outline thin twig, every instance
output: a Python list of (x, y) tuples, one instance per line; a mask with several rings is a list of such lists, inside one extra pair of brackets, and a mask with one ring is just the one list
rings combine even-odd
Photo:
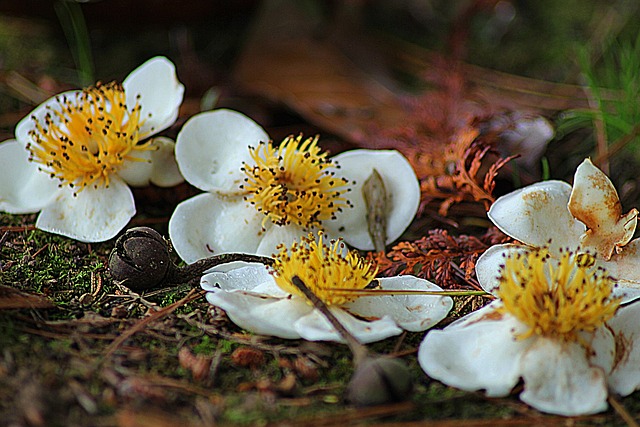
[(301, 355), (305, 354), (313, 359), (318, 364), (323, 365), (323, 363), (312, 350), (308, 350), (301, 347), (295, 347), (290, 344), (284, 345), (264, 343), (256, 340), (256, 336), (252, 336), (248, 338), (236, 333), (226, 331), (216, 326), (206, 324), (192, 318), (187, 315), (178, 314), (176, 318), (183, 320), (188, 324), (201, 330), (208, 335), (222, 338), (226, 340), (254, 348), (259, 350), (271, 352), (277, 354), (281, 353), (295, 355)]
[(133, 335), (143, 329), (149, 324), (160, 319), (170, 314), (178, 308), (189, 302), (190, 302), (203, 296), (207, 292), (203, 291), (197, 292), (193, 288), (185, 297), (178, 301), (153, 313), (147, 317), (141, 320), (124, 332), (108, 346), (103, 356), (103, 360), (109, 359), (118, 348), (122, 344)]
[(273, 258), (251, 254), (239, 253), (225, 253), (202, 259), (186, 266), (172, 269), (169, 270), (167, 280), (168, 283), (187, 283), (194, 279), (202, 276), (205, 271), (222, 264), (226, 264), (236, 262), (260, 263), (266, 266), (271, 266), (274, 262)]
[[(322, 417), (315, 415), (311, 417), (302, 417), (297, 420), (292, 420), (287, 424), (293, 427), (297, 426), (306, 427), (316, 427), (354, 424), (372, 418), (388, 417), (397, 414), (405, 414), (413, 410), (416, 406), (411, 402), (401, 402), (392, 404), (375, 406), (370, 408), (364, 408), (350, 409)], [(422, 425), (424, 425), (424, 421), (421, 421)]]
[(471, 286), (477, 290), (480, 291), (484, 291), (483, 289), (477, 280), (471, 277), (467, 277), (467, 274), (454, 262), (449, 260), (449, 264), (452, 268), (458, 277), (466, 282)]
[(608, 151), (603, 155), (599, 153), (595, 156), (594, 163), (599, 165), (609, 159), (627, 145), (635, 138), (640, 134), (640, 123), (637, 123), (631, 131), (630, 133), (620, 138), (608, 148)]
[(608, 401), (615, 411), (624, 421), (629, 427), (640, 427), (634, 418), (626, 409), (622, 403), (618, 401), (615, 397), (609, 395)]
[(355, 289), (335, 288), (331, 287), (325, 289), (338, 294), (356, 294), (360, 297), (367, 296), (392, 295), (416, 295), (439, 296), (480, 296), (491, 295), (485, 291), (455, 290), (442, 290), (438, 291), (428, 290), (413, 290), (405, 289), (407, 290), (371, 289)]
[(314, 307), (319, 310), (343, 338), (346, 342), (353, 354), (354, 358), (354, 363), (356, 366), (367, 356), (368, 352), (367, 348), (362, 344), (346, 329), (329, 309), (323, 301), (318, 298), (312, 290), (308, 288), (304, 282), (297, 276), (293, 276), (292, 281), (293, 285), (302, 292), (307, 299), (311, 302)]
[(36, 229), (35, 225), (31, 224), (30, 225), (18, 226), (0, 226), (0, 232), (21, 232), (32, 231)]
[[(603, 159), (598, 164), (601, 170), (607, 175), (609, 175), (609, 164), (608, 159), (610, 155), (608, 152), (608, 147), (606, 131), (601, 113), (599, 114), (595, 114), (593, 119), (595, 131), (597, 158)], [(590, 108), (595, 112), (599, 112), (600, 102), (595, 98), (591, 89), (587, 87), (585, 90)]]

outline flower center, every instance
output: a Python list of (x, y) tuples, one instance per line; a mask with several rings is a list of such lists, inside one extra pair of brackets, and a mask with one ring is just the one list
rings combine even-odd
[(551, 337), (573, 342), (580, 341), (580, 332), (592, 332), (604, 325), (605, 322), (613, 317), (620, 303), (620, 299), (612, 296), (614, 279), (607, 275), (604, 269), (595, 266), (595, 258), (589, 254), (577, 254), (567, 251), (562, 251), (560, 260), (551, 258), (546, 247), (507, 257), (501, 272), (498, 294), (504, 305), (500, 310), (510, 313), (531, 328), (517, 338), (524, 339), (534, 334)]
[(320, 225), (322, 221), (336, 218), (336, 213), (341, 211), (345, 207), (352, 207), (351, 202), (343, 195), (351, 190), (347, 179), (335, 177), (335, 172), (329, 170), (340, 166), (326, 158), (328, 153), (323, 153), (317, 145), (318, 137), (302, 140), (302, 135), (296, 137), (290, 136), (283, 141), (278, 149), (262, 141), (257, 148), (249, 148), (254, 165), (243, 164), (242, 170), (246, 176), (240, 188), (244, 191), (244, 199), (256, 207), (258, 211), (264, 213), (263, 228), (267, 220), (277, 225), (287, 225), (294, 223), (306, 229)]
[(341, 240), (333, 241), (328, 246), (323, 241), (323, 233), (319, 232), (317, 241), (311, 233), (308, 237), (303, 237), (301, 243), (295, 242), (289, 249), (282, 245), (278, 246), (279, 253), (274, 256), (275, 262), (272, 268), (272, 272), (279, 287), (289, 293), (305, 297), (292, 282), (294, 276), (299, 277), (312, 292), (327, 305), (341, 305), (354, 300), (358, 297), (340, 293), (339, 289), (364, 289), (375, 277), (377, 270), (372, 262), (366, 260), (353, 250), (343, 255), (345, 245)]
[(114, 82), (104, 85), (99, 83), (78, 93), (73, 97), (62, 96), (56, 99), (57, 104), (48, 108), (43, 122), (32, 116), (35, 127), (29, 132), (35, 142), (26, 145), (31, 154), (29, 160), (40, 164), (40, 169), (60, 181), (59, 186), (67, 185), (80, 191), (91, 184), (96, 188), (100, 185), (109, 186), (109, 175), (115, 172), (121, 167), (125, 160), (145, 161), (135, 157), (134, 152), (155, 149), (148, 143), (138, 145), (140, 125), (144, 122), (140, 117), (141, 108), (138, 102), (130, 109), (127, 108), (124, 90), (120, 84)]

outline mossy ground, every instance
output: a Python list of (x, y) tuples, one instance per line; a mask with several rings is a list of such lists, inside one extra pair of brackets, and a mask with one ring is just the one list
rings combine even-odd
[[(342, 345), (281, 340), (253, 335), (239, 329), (190, 285), (161, 289), (138, 295), (112, 281), (105, 266), (114, 241), (88, 245), (34, 229), (36, 215), (0, 215), (0, 285), (36, 296), (20, 308), (2, 308), (3, 290), (0, 286), (0, 425), (27, 426), (188, 426), (242, 424), (326, 425), (386, 422), (407, 425), (430, 422), (434, 425), (622, 425), (626, 423), (614, 409), (594, 416), (567, 419), (540, 414), (517, 400), (518, 389), (509, 397), (500, 399), (459, 391), (426, 378), (414, 356), (424, 334), (409, 334), (369, 346), (375, 352), (398, 355), (409, 364), (416, 387), (408, 402), (376, 408), (355, 408), (345, 403), (342, 396), (353, 370), (350, 352)], [(151, 55), (164, 54), (180, 59), (179, 70), (187, 89), (186, 111), (196, 110), (205, 90), (216, 85), (230, 104), (248, 102), (226, 85), (232, 76), (227, 76), (248, 27), (246, 16), (256, 8), (252, 2), (239, 2), (234, 13), (197, 15), (205, 2), (194, 1), (192, 16), (182, 10), (150, 16), (143, 20), (123, 15), (123, 2), (115, 2), (113, 16), (91, 16), (91, 5), (85, 6), (98, 76), (121, 77)], [(568, 79), (577, 73), (576, 63), (566, 59), (577, 42), (597, 43), (589, 38), (595, 18), (612, 5), (579, 1), (563, 2), (522, 2), (533, 15), (520, 14), (509, 38), (485, 31), (491, 24), (491, 15), (481, 15), (474, 23), (470, 59), (483, 65), (540, 78)], [(42, 9), (32, 14), (0, 5), (0, 137), (11, 138), (14, 126), (32, 107), (35, 95), (16, 82), (14, 71), (42, 89), (60, 90), (78, 85), (74, 62), (53, 12)], [(395, 35), (415, 40), (429, 36), (428, 47), (445, 46), (436, 36), (449, 30), (453, 13), (447, 2), (433, 2), (430, 31), (416, 35), (416, 24), (398, 26), (409, 11), (381, 5), (367, 19), (381, 28), (401, 28)], [(177, 202), (196, 192), (185, 184), (176, 191), (153, 188), (135, 192), (138, 212), (133, 224), (151, 224), (165, 235), (168, 217)], [(570, 178), (575, 165), (565, 160), (592, 148), (593, 142), (556, 141), (556, 153), (547, 152), (554, 177)], [(277, 126), (310, 126), (295, 115), (261, 102), (262, 111)], [(631, 415), (640, 414), (640, 395), (636, 393), (619, 401)], [(635, 168), (611, 176), (616, 183), (624, 181)], [(187, 117), (183, 113), (177, 126), (168, 131), (174, 134)], [(33, 308), (35, 302), (52, 302), (50, 307)], [(175, 311), (162, 311), (175, 303)], [(631, 31), (622, 25), (620, 33)]]
[[(576, 423), (580, 425), (624, 425), (615, 411), (569, 421), (540, 414), (518, 401), (515, 395), (502, 399), (489, 399), (478, 393), (461, 392), (428, 379), (417, 364), (415, 352), (423, 334), (411, 334), (370, 345), (372, 351), (398, 354), (409, 364), (415, 388), (408, 402), (377, 408), (355, 408), (345, 403), (342, 396), (353, 371), (351, 356), (345, 345), (283, 340), (252, 335), (237, 328), (219, 311), (209, 305), (201, 295), (170, 313), (158, 316), (163, 307), (178, 303), (194, 291), (190, 285), (161, 289), (141, 296), (111, 282), (105, 266), (112, 243), (86, 245), (36, 230), (12, 231), (22, 223), (22, 217), (3, 215), (0, 219), (0, 235), (6, 235), (2, 249), (1, 284), (48, 298), (54, 302), (53, 308), (0, 310), (0, 418), (10, 425), (149, 425), (163, 419), (161, 425), (205, 425), (209, 423), (264, 425), (272, 423), (330, 425), (346, 420), (353, 422), (411, 422), (438, 420), (465, 424)], [(150, 316), (158, 317), (116, 347), (114, 342)], [(637, 394), (621, 400), (630, 413), (639, 413), (640, 403)]]

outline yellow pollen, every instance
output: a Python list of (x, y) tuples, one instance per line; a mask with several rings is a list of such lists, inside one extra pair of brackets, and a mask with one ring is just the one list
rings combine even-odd
[(138, 102), (131, 108), (127, 108), (124, 89), (120, 84), (113, 82), (105, 85), (99, 83), (95, 86), (83, 90), (72, 97), (63, 96), (56, 98), (57, 104), (49, 107), (43, 121), (33, 117), (34, 127), (30, 132), (34, 142), (27, 146), (30, 152), (30, 160), (40, 164), (39, 168), (60, 181), (59, 187), (66, 185), (79, 191), (91, 185), (96, 188), (100, 185), (107, 187), (109, 183), (109, 176), (118, 171), (125, 161), (147, 161), (135, 156), (135, 152), (155, 149), (150, 143), (138, 144), (140, 127), (144, 121), (141, 117), (141, 108)]
[(336, 213), (347, 207), (352, 207), (351, 202), (343, 195), (351, 190), (347, 179), (336, 177), (333, 169), (340, 167), (327, 158), (327, 153), (322, 152), (317, 145), (318, 137), (302, 140), (302, 135), (287, 137), (277, 149), (270, 144), (262, 142), (257, 148), (249, 148), (254, 165), (244, 163), (242, 169), (245, 175), (244, 184), (240, 186), (244, 194), (244, 199), (265, 215), (262, 228), (268, 220), (277, 225), (296, 224), (306, 229), (316, 226), (320, 226), (322, 221), (336, 218)]
[(498, 294), (504, 305), (498, 310), (510, 313), (529, 327), (528, 331), (518, 336), (519, 340), (535, 335), (557, 338), (567, 342), (581, 342), (580, 332), (593, 332), (614, 316), (620, 304), (620, 299), (612, 296), (614, 279), (607, 275), (603, 268), (595, 266), (595, 258), (589, 254), (575, 254), (569, 251), (562, 251), (560, 259), (551, 258), (547, 249), (543, 248), (507, 257), (501, 271)]
[(364, 289), (375, 277), (377, 270), (373, 263), (359, 256), (357, 252), (351, 251), (343, 255), (344, 244), (341, 240), (333, 241), (327, 246), (323, 241), (323, 234), (319, 231), (317, 241), (312, 234), (302, 238), (302, 243), (295, 242), (289, 249), (282, 245), (278, 247), (279, 253), (274, 255), (275, 261), (271, 271), (279, 287), (288, 293), (305, 297), (292, 283), (293, 276), (298, 276), (313, 293), (327, 305), (341, 305), (355, 300), (357, 296), (340, 293), (338, 289)]

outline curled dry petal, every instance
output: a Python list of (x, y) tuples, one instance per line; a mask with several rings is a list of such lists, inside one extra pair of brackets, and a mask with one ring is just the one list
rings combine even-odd
[(585, 159), (575, 172), (574, 183), (569, 202), (568, 207), (573, 216), (586, 225), (587, 229), (580, 239), (583, 247), (592, 248), (606, 260), (610, 259), (615, 248), (618, 253), (631, 239), (635, 231), (638, 212), (635, 208), (626, 214), (622, 215), (622, 207), (615, 188), (609, 179), (603, 172), (593, 165), (589, 159)]

